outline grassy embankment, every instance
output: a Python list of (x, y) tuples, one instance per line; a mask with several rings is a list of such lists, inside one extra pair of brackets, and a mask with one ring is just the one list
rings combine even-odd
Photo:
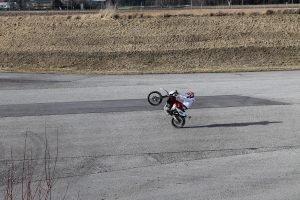
[(84, 13), (37, 15), (5, 15), (0, 17), (0, 71), (45, 72), (89, 73), (112, 74), (161, 73), (218, 72), (254, 71), (283, 70), (291, 70), (300, 69), (300, 18), (299, 9), (289, 10), (278, 9), (274, 10), (259, 9), (253, 10), (249, 9), (241, 10), (202, 10), (181, 10), (130, 12), (119, 12), (105, 11), (98, 13)]

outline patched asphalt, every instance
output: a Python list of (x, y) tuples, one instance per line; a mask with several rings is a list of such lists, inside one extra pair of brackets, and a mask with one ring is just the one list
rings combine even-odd
[[(94, 101), (65, 102), (42, 103), (28, 104), (4, 105), (0, 105), (0, 117), (14, 117), (31, 116), (54, 115), (76, 114), (95, 113), (123, 112), (142, 111), (146, 111), (161, 110), (164, 102), (158, 106), (150, 106), (146, 99), (126, 99), (122, 100), (116, 100)], [(288, 105), (287, 103), (252, 97), (235, 95), (220, 95), (216, 96), (200, 96), (196, 97), (196, 101), (193, 106), (193, 109), (208, 108), (240, 107), (251, 106), (283, 105)]]

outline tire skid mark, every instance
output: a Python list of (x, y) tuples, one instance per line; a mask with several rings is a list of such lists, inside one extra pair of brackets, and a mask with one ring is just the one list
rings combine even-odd
[[(255, 153), (259, 153), (270, 152), (300, 148), (300, 144), (295, 146), (262, 147), (253, 147), (237, 149), (222, 149), (210, 150), (190, 151), (168, 152), (156, 152), (150, 153), (130, 154), (108, 155), (79, 156), (69, 157), (59, 157), (57, 161), (57, 169), (54, 178), (58, 179), (75, 177), (79, 177), (96, 174), (107, 173), (147, 167), (171, 164), (176, 163), (199, 160), (233, 156)], [(35, 159), (35, 175), (34, 180), (40, 180), (41, 175), (43, 172), (44, 164), (43, 166), (44, 159), (40, 158)], [(56, 160), (54, 158), (49, 160), (52, 166)], [(3, 159), (0, 162), (0, 166), (6, 163)], [(22, 164), (22, 160), (18, 160), (19, 164), (18, 163), (19, 168)]]

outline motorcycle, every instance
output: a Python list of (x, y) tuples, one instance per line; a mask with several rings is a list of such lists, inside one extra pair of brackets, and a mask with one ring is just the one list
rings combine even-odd
[[(166, 93), (166, 95), (162, 95), (161, 92), (157, 91), (153, 91), (149, 93), (147, 98), (150, 105), (155, 106), (157, 106), (161, 104), (163, 99), (166, 98), (167, 98), (166, 105), (165, 103), (164, 109), (172, 118), (171, 122), (173, 126), (177, 128), (181, 128), (184, 127), (187, 116), (187, 114), (186, 113), (182, 111), (182, 103), (176, 100), (176, 95), (179, 93), (176, 91), (173, 93), (171, 93), (166, 90), (162, 88)], [(174, 104), (176, 108), (171, 110), (171, 109)]]

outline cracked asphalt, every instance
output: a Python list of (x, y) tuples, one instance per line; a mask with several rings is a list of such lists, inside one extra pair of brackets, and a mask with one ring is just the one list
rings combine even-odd
[[(207, 74), (112, 76), (41, 74), (0, 73), (0, 192), (5, 190), (5, 177), (7, 173), (7, 162), (11, 160), (10, 152), (12, 148), (17, 177), (21, 173), (25, 136), (27, 132), (27, 151), (31, 152), (34, 169), (34, 180), (43, 178), (45, 139), (45, 132), (52, 157), (50, 161), (52, 166), (57, 165), (54, 176), (57, 181), (53, 193), (53, 199), (60, 199), (67, 189), (67, 199), (116, 199), (267, 199), (298, 200), (300, 195), (300, 105), (300, 71), (287, 72), (236, 73), (228, 74)], [(176, 129), (171, 126), (170, 119), (159, 108), (147, 105), (145, 98), (151, 90), (162, 88), (170, 89), (193, 89), (197, 96), (197, 104), (188, 112), (192, 117), (183, 129)], [(55, 157), (58, 148), (57, 162)]]

